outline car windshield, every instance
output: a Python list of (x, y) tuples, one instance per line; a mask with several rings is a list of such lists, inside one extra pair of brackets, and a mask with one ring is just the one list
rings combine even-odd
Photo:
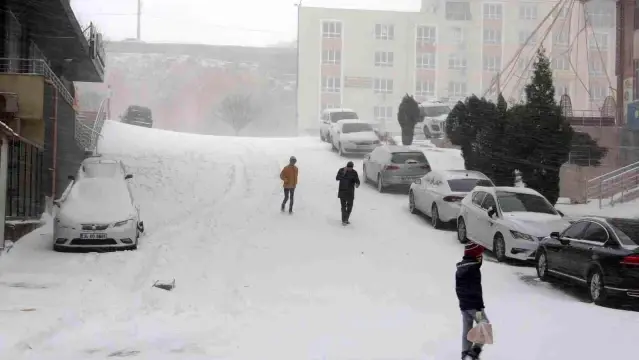
[(86, 176), (90, 178), (104, 178), (115, 177), (118, 172), (118, 167), (119, 167), (117, 163), (89, 163), (83, 165), (83, 170)]
[(330, 117), (332, 122), (336, 122), (340, 120), (351, 119), (359, 119), (358, 115), (354, 112), (333, 112), (335, 113), (331, 113)]
[(404, 164), (409, 161), (414, 161), (418, 163), (422, 163), (429, 164), (425, 156), (422, 152), (395, 152), (397, 153), (392, 153), (391, 162), (395, 164)]
[(373, 131), (373, 129), (371, 125), (367, 123), (347, 123), (342, 125), (342, 132), (345, 133), (366, 132)]
[(608, 219), (608, 223), (609, 223), (622, 244), (627, 245), (635, 246), (639, 246), (639, 220), (632, 219), (616, 218)]
[(440, 105), (442, 106), (433, 106), (421, 107), (421, 115), (424, 117), (439, 117), (439, 116), (448, 114), (451, 110), (449, 106), (444, 105)]
[(544, 198), (538, 195), (503, 191), (497, 191), (497, 198), (503, 212), (532, 212), (556, 215), (557, 213), (550, 203)]
[(133, 117), (151, 118), (151, 113), (150, 109), (146, 108), (130, 108), (129, 111), (129, 115)]
[(447, 181), (451, 191), (456, 192), (469, 192), (473, 190), (477, 186), (486, 186), (490, 187), (493, 186), (492, 181), (484, 179), (468, 178), (464, 178), (462, 179), (451, 179)]

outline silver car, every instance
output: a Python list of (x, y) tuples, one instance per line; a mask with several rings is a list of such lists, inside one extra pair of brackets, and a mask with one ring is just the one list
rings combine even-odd
[(386, 145), (375, 148), (370, 154), (365, 155), (363, 165), (363, 174), (365, 181), (372, 181), (376, 182), (378, 191), (383, 192), (387, 187), (394, 186), (409, 186), (416, 180), (421, 178), (432, 170), (430, 165), (423, 152), (419, 150), (405, 146)]

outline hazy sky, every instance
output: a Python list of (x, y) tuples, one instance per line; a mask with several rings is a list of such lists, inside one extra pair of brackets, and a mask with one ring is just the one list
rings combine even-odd
[[(300, 0), (142, 0), (142, 40), (153, 42), (176, 42), (260, 46), (294, 40), (296, 36), (297, 13), (295, 5)], [(118, 40), (136, 37), (136, 22), (137, 0), (71, 0), (72, 7), (81, 23), (88, 24), (91, 20), (98, 26), (107, 39)], [(312, 6), (396, 10), (418, 10), (422, 0), (303, 0), (303, 5)]]

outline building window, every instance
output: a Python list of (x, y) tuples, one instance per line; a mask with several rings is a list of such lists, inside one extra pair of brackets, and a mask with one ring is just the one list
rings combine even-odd
[(375, 38), (379, 40), (393, 40), (394, 38), (394, 25), (376, 24), (375, 27)]
[(555, 95), (558, 102), (564, 94), (570, 96), (570, 85), (566, 83), (561, 82), (557, 82), (556, 84), (555, 82)]
[(593, 50), (607, 50), (609, 45), (609, 39), (608, 34), (604, 33), (594, 33), (594, 34), (590, 36), (589, 43), (589, 48)]
[(561, 7), (558, 12), (558, 18), (564, 20), (562, 19), (567, 19), (569, 14), (569, 7), (565, 6), (563, 7)]
[(592, 26), (598, 28), (610, 28), (614, 27), (615, 23), (615, 11), (616, 9), (614, 1), (610, 3), (604, 2), (599, 3), (595, 2), (590, 2), (585, 5), (586, 6), (587, 18)]
[(467, 93), (467, 84), (464, 82), (449, 82), (448, 88), (449, 96), (452, 97), (465, 97)]
[(374, 119), (377, 121), (385, 121), (392, 120), (394, 116), (393, 115), (393, 107), (391, 106), (374, 106)]
[(570, 39), (569, 41), (570, 36), (569, 32), (565, 29), (562, 29), (558, 31), (553, 31), (553, 45), (564, 46), (568, 46)]
[(484, 11), (483, 15), (485, 20), (486, 19), (502, 19), (502, 5), (500, 4), (484, 4), (483, 9)]
[(530, 59), (526, 57), (520, 57), (517, 61), (517, 67), (519, 71), (524, 71), (528, 69)]
[(416, 29), (417, 32), (416, 37), (417, 43), (422, 44), (435, 44), (437, 36), (436, 27), (432, 26), (418, 26)]
[(519, 18), (523, 20), (536, 20), (538, 16), (538, 8), (536, 4), (524, 4), (520, 6), (519, 11)]
[(342, 23), (337, 21), (324, 21), (322, 24), (322, 37), (325, 38), (341, 38), (342, 34)]
[(422, 69), (435, 69), (436, 67), (436, 58), (435, 53), (429, 52), (425, 53), (421, 53), (417, 55), (416, 62), (416, 67)]
[(373, 89), (375, 93), (393, 93), (393, 80), (391, 79), (383, 79), (375, 78), (373, 84)]
[(486, 71), (497, 72), (501, 70), (501, 57), (499, 56), (485, 56), (483, 60), (483, 69)]
[(446, 11), (446, 20), (472, 20), (472, 16), (470, 8), (470, 3), (467, 1), (447, 1), (445, 9)]
[(429, 80), (425, 81), (417, 81), (416, 84), (416, 89), (415, 93), (417, 96), (430, 97), (434, 97), (435, 95), (435, 86), (433, 81)]
[(565, 71), (570, 70), (571, 66), (570, 67), (570, 62), (567, 56), (565, 55), (560, 55), (552, 58), (552, 65), (554, 70), (558, 70)]
[[(537, 35), (531, 31), (527, 30), (521, 30), (523, 31), (519, 31), (519, 41), (520, 45), (525, 45), (523, 44), (531, 45), (535, 45), (537, 41)], [(528, 43), (525, 42), (528, 41)]]
[(588, 62), (589, 68), (589, 73), (590, 75), (599, 76), (604, 74), (605, 72), (605, 67), (602, 61), (602, 59), (598, 58), (594, 58), (596, 59), (592, 59)]
[(466, 35), (464, 29), (460, 27), (452, 27), (451, 30), (453, 42), (457, 44), (463, 44), (465, 41)]
[(456, 69), (454, 70), (466, 69), (467, 65), (467, 60), (465, 56), (460, 54), (456, 54), (454, 53), (449, 55), (449, 69)]
[(323, 111), (327, 109), (333, 109), (340, 108), (340, 105), (338, 104), (327, 103), (323, 103), (321, 107), (322, 112)]
[(340, 93), (341, 89), (341, 82), (340, 78), (336, 77), (322, 77), (322, 92), (327, 93)]
[(607, 87), (599, 86), (592, 86), (590, 89), (590, 100), (593, 101), (600, 101), (605, 99), (608, 95), (608, 89)]
[(483, 35), (483, 39), (485, 44), (501, 44), (501, 42), (502, 34), (500, 30), (492, 29), (484, 29)]
[(328, 65), (339, 64), (341, 63), (341, 51), (339, 50), (323, 50), (322, 55), (322, 64)]
[(378, 51), (379, 52), (375, 52), (375, 66), (378, 67), (392, 67), (394, 62), (394, 53), (392, 52)]

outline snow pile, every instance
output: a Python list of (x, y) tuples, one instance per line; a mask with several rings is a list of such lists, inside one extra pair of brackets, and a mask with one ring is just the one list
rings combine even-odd
[(436, 147), (432, 148), (422, 149), (430, 164), (432, 169), (441, 170), (465, 170), (464, 160), (461, 154), (461, 151), (457, 149), (443, 148), (437, 148)]

